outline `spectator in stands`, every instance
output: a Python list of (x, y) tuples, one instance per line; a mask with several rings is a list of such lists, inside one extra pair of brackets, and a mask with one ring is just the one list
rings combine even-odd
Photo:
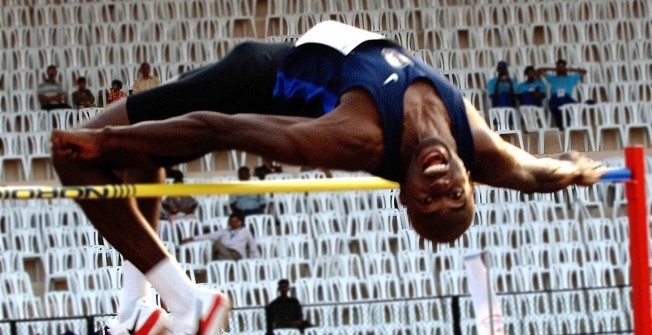
[(527, 79), (518, 85), (517, 89), (517, 93), (519, 100), (521, 106), (537, 106), (541, 107), (546, 94), (546, 87), (544, 82), (540, 78), (539, 74), (533, 66), (529, 66), (524, 69), (524, 74)]
[(282, 166), (272, 161), (267, 159), (263, 159), (263, 163), (261, 166), (255, 167), (254, 171), (254, 175), (260, 180), (264, 180), (267, 174), (274, 173), (282, 173), (283, 171)]
[(76, 108), (84, 108), (95, 107), (95, 98), (91, 91), (87, 87), (87, 81), (85, 77), (79, 77), (77, 80), (78, 91), (73, 92), (72, 96), (73, 104)]
[(496, 69), (497, 73), (497, 76), (491, 79), (488, 83), (488, 93), (491, 99), (492, 107), (515, 107), (516, 105), (515, 93), (517, 85), (517, 82), (509, 77), (508, 64), (506, 61), (499, 61)]
[(37, 95), (42, 109), (49, 111), (55, 109), (71, 108), (71, 106), (66, 103), (66, 93), (61, 84), (55, 80), (58, 72), (56, 65), (49, 65), (46, 70), (47, 76), (46, 80), (38, 86)]
[[(188, 219), (196, 218), (195, 214), (198, 204), (197, 200), (190, 196), (168, 196), (162, 202), (162, 218), (171, 221), (181, 218), (190, 218)], [(178, 170), (171, 170), (170, 174), (174, 180), (174, 184), (183, 184), (184, 180), (184, 177), (182, 172)]]
[[(248, 215), (264, 213), (266, 205), (266, 200), (264, 195), (260, 194), (252, 194), (248, 195), (231, 195), (229, 200), (230, 206), (232, 212), (243, 217)], [(241, 181), (246, 181), (250, 180), (250, 169), (245, 166), (238, 168), (238, 179)]]
[(266, 317), (266, 335), (274, 335), (273, 330), (280, 328), (290, 328), (299, 329), (302, 333), (307, 328), (312, 326), (308, 321), (303, 319), (302, 307), (298, 299), (288, 296), (290, 289), (289, 279), (281, 279), (278, 283), (278, 290), (281, 295), (265, 307)]
[[(586, 70), (578, 68), (568, 68), (565, 60), (561, 59), (556, 62), (556, 68), (541, 68), (538, 70), (540, 75), (544, 76), (550, 87), (551, 94), (549, 102), (549, 108), (554, 117), (558, 127), (563, 128), (562, 116), (559, 108), (566, 104), (578, 102), (571, 96), (576, 86), (580, 81), (582, 76), (586, 74)], [(555, 74), (549, 73), (551, 72), (555, 72)]]
[(247, 249), (249, 258), (259, 258), (260, 254), (255, 240), (249, 229), (246, 229), (243, 224), (243, 218), (235, 214), (230, 214), (228, 223), (229, 227), (209, 234), (195, 236), (187, 238), (181, 241), (182, 244), (195, 241), (204, 241), (206, 240), (213, 241), (213, 259), (218, 260), (238, 260), (247, 257)]
[(152, 88), (157, 86), (161, 84), (160, 80), (157, 76), (151, 75), (151, 67), (149, 63), (143, 62), (140, 67), (138, 72), (138, 76), (133, 87), (133, 95), (138, 93)]
[(111, 85), (111, 89), (107, 97), (107, 101), (109, 104), (124, 98), (126, 98), (126, 94), (122, 91), (123, 83), (119, 80), (113, 80)]

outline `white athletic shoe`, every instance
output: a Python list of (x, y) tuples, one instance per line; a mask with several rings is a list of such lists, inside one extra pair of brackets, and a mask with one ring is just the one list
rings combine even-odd
[(200, 289), (199, 293), (197, 296), (196, 305), (192, 307), (192, 311), (181, 317), (175, 319), (174, 314), (172, 322), (175, 326), (172, 327), (175, 334), (210, 335), (215, 335), (228, 326), (228, 317), (231, 310), (231, 306), (230, 299), (222, 292), (205, 289)]
[(149, 335), (162, 334), (169, 326), (169, 322), (170, 320), (167, 312), (158, 306), (140, 300), (136, 305), (131, 317), (122, 322), (116, 319), (111, 319), (107, 321), (107, 325), (111, 331), (111, 335)]

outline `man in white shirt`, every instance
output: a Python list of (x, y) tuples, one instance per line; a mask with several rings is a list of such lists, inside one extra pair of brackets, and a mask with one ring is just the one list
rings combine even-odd
[(229, 228), (220, 230), (216, 232), (208, 234), (191, 237), (183, 240), (182, 243), (208, 240), (213, 241), (213, 259), (222, 260), (239, 260), (247, 256), (247, 250), (248, 248), (250, 258), (258, 258), (260, 255), (254, 238), (250, 231), (244, 227), (241, 217), (235, 214), (231, 214), (229, 218)]

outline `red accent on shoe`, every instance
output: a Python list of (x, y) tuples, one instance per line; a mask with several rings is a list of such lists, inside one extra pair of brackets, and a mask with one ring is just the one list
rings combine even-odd
[(209, 324), (221, 306), (222, 299), (222, 295), (218, 294), (211, 307), (208, 314), (207, 314), (206, 318), (202, 319), (199, 326), (198, 335), (209, 335), (204, 333)]
[(150, 315), (150, 316), (139, 330), (134, 333), (134, 335), (150, 335), (150, 332), (157, 322), (160, 317), (162, 312), (161, 309), (157, 309), (154, 313)]

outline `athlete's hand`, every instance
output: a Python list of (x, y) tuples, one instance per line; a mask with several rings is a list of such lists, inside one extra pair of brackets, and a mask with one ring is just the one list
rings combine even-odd
[(100, 132), (98, 130), (88, 129), (76, 129), (78, 130), (68, 131), (54, 130), (51, 135), (52, 151), (54, 155), (70, 159), (89, 160), (99, 157), (102, 152), (102, 148), (100, 136)]
[(570, 151), (572, 152), (564, 153), (558, 156), (558, 159), (562, 161), (562, 166), (559, 171), (567, 173), (573, 178), (573, 184), (584, 186), (590, 186), (596, 183), (607, 172), (606, 168), (602, 167), (601, 163), (590, 159), (575, 151)]

